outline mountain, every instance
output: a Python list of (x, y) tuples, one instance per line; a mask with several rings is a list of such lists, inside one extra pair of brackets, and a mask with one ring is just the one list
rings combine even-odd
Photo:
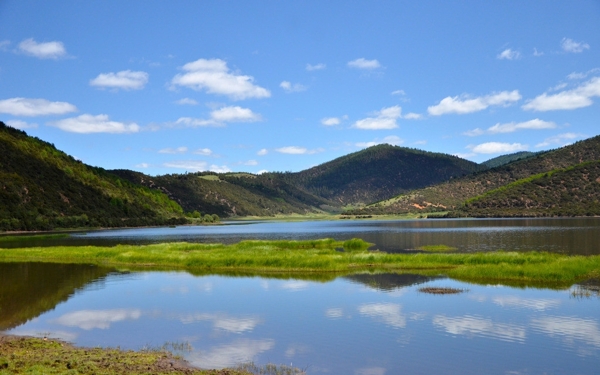
[(131, 183), (102, 169), (89, 166), (58, 150), (51, 144), (30, 136), (24, 132), (5, 125), (0, 121), (0, 202), (0, 230), (47, 230), (56, 228), (158, 225), (186, 222), (182, 208), (162, 192)]
[(451, 213), (451, 216), (494, 217), (524, 217), (547, 216), (600, 216), (600, 161), (582, 163), (565, 169), (559, 169), (525, 178), (487, 192), (480, 196), (467, 200), (464, 206)]
[(554, 150), (537, 154), (530, 158), (519, 160), (487, 170), (475, 173), (471, 175), (455, 179), (422, 189), (418, 189), (369, 206), (363, 209), (349, 212), (356, 214), (383, 214), (415, 212), (427, 212), (446, 211), (458, 209), (467, 200), (516, 181), (535, 175), (569, 167), (589, 161), (600, 160), (600, 135)]
[(524, 159), (529, 158), (536, 155), (532, 152), (523, 151), (514, 153), (511, 154), (503, 155), (493, 158), (481, 163), (483, 165), (489, 169), (508, 164), (515, 161)]
[(166, 175), (153, 177), (137, 172), (126, 170), (113, 170), (111, 172), (134, 183), (143, 185), (163, 192), (171, 199), (177, 202), (187, 212), (197, 211), (202, 214), (216, 214), (222, 217), (235, 216), (273, 216), (277, 214), (306, 214), (332, 210), (331, 202), (303, 191), (292, 185), (282, 180), (274, 178), (268, 174), (260, 175), (255, 175), (247, 173), (232, 173), (218, 174), (211, 172), (206, 172)]
[(281, 179), (310, 193), (341, 205), (366, 204), (387, 198), (410, 190), (421, 188), (448, 180), (458, 178), (486, 168), (475, 163), (450, 155), (382, 144), (365, 149), (333, 160), (310, 169), (295, 173), (271, 173), (272, 177)]

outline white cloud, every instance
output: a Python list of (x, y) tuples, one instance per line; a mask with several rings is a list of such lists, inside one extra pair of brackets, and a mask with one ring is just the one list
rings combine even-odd
[(522, 98), (517, 89), (512, 91), (505, 91), (471, 99), (464, 95), (463, 96), (447, 97), (441, 100), (441, 101), (438, 105), (428, 107), (428, 113), (431, 115), (437, 116), (450, 113), (463, 114), (471, 113), (483, 110), (491, 106), (507, 106), (521, 99)]
[(144, 168), (144, 169), (149, 167), (150, 165), (147, 163), (138, 163), (140, 164), (136, 164), (135, 167), (138, 168)]
[(198, 103), (196, 100), (189, 98), (183, 98), (175, 102), (176, 104), (183, 105), (198, 105)]
[(190, 354), (186, 355), (186, 359), (195, 366), (202, 368), (221, 369), (227, 367), (232, 367), (241, 363), (246, 363), (253, 360), (259, 354), (270, 350), (274, 347), (275, 342), (269, 339), (265, 340), (257, 340), (242, 339), (220, 346), (214, 347), (209, 350), (198, 352), (194, 352)]
[(521, 107), (525, 110), (541, 111), (562, 110), (571, 110), (586, 107), (593, 104), (591, 98), (600, 96), (600, 77), (595, 77), (573, 89), (560, 92), (556, 94), (549, 95), (545, 93), (529, 101)]
[(371, 117), (359, 120), (355, 122), (352, 126), (354, 128), (369, 130), (393, 129), (398, 127), (396, 120), (401, 117), (401, 106), (391, 106), (393, 107), (383, 108), (382, 110), (375, 113), (375, 117)]
[(24, 53), (41, 59), (57, 59), (66, 55), (66, 50), (62, 42), (55, 41), (42, 43), (38, 43), (32, 38), (22, 41), (19, 45), (19, 50)]
[(380, 63), (375, 59), (371, 60), (367, 60), (364, 58), (358, 58), (358, 59), (348, 62), (347, 64), (349, 67), (361, 69), (365, 69), (369, 70), (376, 69), (381, 67)]
[(195, 154), (207, 156), (209, 156), (214, 152), (208, 148), (201, 148), (203, 149), (198, 149), (193, 152)]
[(256, 155), (263, 156), (268, 154), (268, 150), (264, 148), (260, 150), (256, 153), (258, 154)]
[(470, 130), (463, 133), (461, 134), (472, 137), (481, 135), (485, 133), (484, 130), (483, 130), (479, 128), (475, 128), (475, 129)]
[(508, 307), (529, 309), (539, 311), (543, 311), (554, 308), (558, 307), (560, 305), (561, 301), (557, 299), (527, 298), (522, 298), (515, 296), (497, 296), (492, 299), (492, 302), (502, 307)]
[(405, 91), (403, 90), (396, 90), (392, 92), (391, 95), (406, 95)]
[(522, 58), (520, 52), (513, 50), (509, 48), (510, 49), (506, 49), (499, 54), (497, 56), (498, 59), (515, 60)]
[(553, 337), (563, 338), (570, 346), (575, 341), (581, 341), (585, 343), (596, 347), (600, 347), (600, 329), (597, 322), (592, 319), (586, 319), (572, 317), (550, 316), (532, 319), (531, 324), (532, 328)]
[(260, 174), (258, 175), (270, 172), (267, 170), (261, 170), (256, 173), (258, 174)]
[(302, 291), (307, 289), (310, 285), (308, 282), (300, 280), (290, 280), (292, 281), (287, 281), (282, 284), (281, 283), (281, 288), (286, 290), (293, 291)]
[(125, 123), (113, 121), (110, 121), (108, 115), (102, 114), (95, 116), (88, 114), (84, 114), (77, 117), (64, 119), (49, 123), (49, 125), (57, 127), (64, 131), (83, 134), (90, 133), (134, 133), (139, 131), (140, 127), (135, 123)]
[(358, 147), (363, 147), (365, 148), (370, 147), (381, 144), (398, 145), (404, 144), (404, 140), (397, 136), (393, 135), (392, 136), (388, 136), (384, 138), (381, 140), (377, 140), (369, 142), (362, 142), (356, 143), (357, 148)]
[(406, 317), (400, 313), (401, 307), (400, 305), (391, 303), (374, 303), (370, 304), (366, 304), (362, 305), (358, 308), (359, 314), (370, 317), (377, 321), (380, 321), (387, 325), (391, 326), (393, 328), (404, 328), (406, 325)]
[(243, 165), (251, 166), (255, 166), (259, 164), (258, 161), (254, 160), (249, 160), (245, 162), (244, 161)]
[(337, 319), (343, 317), (343, 309), (341, 308), (330, 308), (325, 311), (325, 316), (332, 319)]
[(565, 52), (574, 53), (580, 53), (587, 49), (590, 49), (590, 45), (584, 42), (577, 42), (569, 38), (563, 38), (561, 42), (561, 47)]
[(235, 74), (230, 71), (225, 61), (218, 59), (200, 59), (193, 62), (188, 63), (183, 66), (185, 73), (176, 75), (172, 80), (173, 86), (184, 86), (198, 91), (203, 90), (212, 94), (225, 95), (234, 100), (241, 100), (251, 98), (263, 98), (270, 97), (270, 91), (254, 84), (254, 78), (250, 76)]
[(520, 151), (528, 150), (528, 145), (517, 143), (512, 143), (488, 142), (474, 146), (472, 145), (466, 147), (472, 150), (472, 152), (479, 154), (509, 153)]
[(413, 120), (419, 120), (423, 118), (424, 117), (420, 114), (415, 113), (411, 112), (403, 116), (404, 119)]
[(550, 146), (551, 145), (559, 144), (563, 146), (572, 143), (572, 141), (578, 138), (580, 138), (583, 136), (581, 134), (571, 133), (560, 134), (552, 137), (547, 138), (542, 142), (536, 145), (537, 148)]
[(72, 104), (65, 102), (51, 102), (45, 99), (32, 99), (18, 97), (9, 99), (0, 100), (0, 113), (7, 113), (16, 116), (26, 116), (30, 117), (52, 115), (59, 115), (77, 111), (77, 108)]
[(287, 154), (299, 155), (304, 154), (313, 154), (320, 153), (326, 151), (322, 148), (319, 148), (311, 150), (308, 149), (303, 147), (293, 146), (289, 146), (285, 147), (282, 147), (274, 150), (280, 153)]
[(28, 123), (24, 121), (20, 120), (9, 120), (4, 123), (16, 129), (24, 130), (25, 129), (37, 128), (39, 124), (35, 123)]
[(253, 122), (260, 121), (262, 117), (258, 114), (254, 113), (250, 109), (237, 106), (227, 106), (211, 112), (211, 119), (220, 122)]
[(467, 315), (460, 317), (446, 317), (442, 315), (438, 315), (433, 318), (433, 324), (451, 334), (458, 335), (475, 335), (493, 338), (505, 341), (513, 341), (524, 342), (526, 337), (526, 332), (524, 328), (520, 326), (512, 324), (495, 323), (488, 319), (480, 318)]
[(137, 309), (115, 309), (111, 310), (80, 310), (65, 314), (56, 319), (54, 322), (61, 325), (72, 327), (77, 327), (84, 330), (99, 329), (106, 329), (110, 327), (111, 323), (127, 320), (137, 320), (141, 315), (141, 311)]
[(211, 119), (202, 119), (187, 117), (182, 117), (175, 121), (174, 125), (184, 125), (190, 127), (221, 127), (226, 124), (215, 121)]
[(319, 63), (314, 65), (308, 64), (306, 65), (306, 69), (307, 71), (311, 71), (322, 70), (326, 68), (326, 64), (323, 63)]
[(528, 129), (533, 130), (549, 129), (553, 129), (558, 126), (553, 122), (544, 121), (536, 118), (525, 122), (516, 123), (514, 122), (502, 124), (499, 123), (489, 128), (488, 127), (488, 132), (493, 134), (502, 133), (507, 133), (514, 132), (518, 130)]
[(194, 314), (182, 315), (179, 320), (184, 324), (194, 323), (200, 321), (211, 321), (215, 329), (237, 334), (240, 334), (244, 332), (253, 331), (256, 326), (261, 323), (261, 319), (253, 316), (241, 317), (232, 317), (221, 313), (215, 314), (198, 313)]
[(143, 89), (148, 81), (148, 73), (141, 71), (136, 71), (126, 70), (115, 73), (112, 72), (99, 74), (96, 78), (90, 80), (90, 85), (102, 88), (106, 88), (130, 90), (136, 90)]
[(218, 173), (226, 173), (232, 171), (226, 166), (211, 165), (209, 166), (207, 162), (203, 161), (188, 160), (186, 161), (176, 161), (168, 162), (163, 164), (164, 167), (172, 168), (183, 169), (190, 171), (210, 171)]
[(168, 154), (178, 154), (185, 153), (189, 150), (188, 149), (187, 147), (179, 147), (174, 149), (172, 148), (168, 148), (162, 149), (158, 151), (159, 153)]
[(307, 87), (301, 84), (295, 83), (297, 84), (292, 84), (291, 82), (287, 81), (283, 81), (280, 83), (280, 87), (286, 91), (288, 93), (304, 91), (308, 88)]
[(540, 57), (538, 56), (543, 56), (544, 54), (544, 52), (536, 50), (538, 49), (536, 48), (534, 48), (533, 56)]
[(335, 117), (331, 117), (327, 118), (323, 118), (320, 123), (326, 126), (331, 126), (338, 125), (342, 122), (341, 121), (339, 118)]

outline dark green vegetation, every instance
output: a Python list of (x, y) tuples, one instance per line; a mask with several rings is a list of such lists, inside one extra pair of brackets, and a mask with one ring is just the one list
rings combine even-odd
[(17, 374), (96, 374), (100, 375), (127, 374), (175, 374), (198, 375), (248, 375), (252, 373), (241, 370), (226, 369), (220, 370), (200, 370), (192, 368), (185, 362), (164, 351), (143, 351), (137, 352), (106, 348), (77, 348), (59, 341), (35, 338), (4, 336), (0, 335), (0, 375)]
[(0, 230), (49, 230), (54, 228), (131, 226), (172, 224), (186, 222), (181, 207), (162, 192), (134, 184), (102, 169), (91, 167), (58, 150), (51, 144), (29, 136), (24, 132), (11, 128), (0, 122), (0, 212)]
[(480, 196), (467, 200), (463, 206), (449, 215), (454, 216), (489, 217), (519, 217), (552, 216), (600, 216), (600, 161), (594, 162), (588, 162), (564, 169), (559, 169), (525, 178), (487, 192)]
[(499, 156), (488, 160), (482, 163), (481, 164), (490, 169), (504, 165), (512, 162), (529, 158), (535, 156), (535, 153), (524, 151), (518, 152), (510, 154), (504, 155)]
[[(425, 213), (456, 210), (463, 206), (464, 202), (492, 190), (500, 188), (519, 180), (546, 173), (575, 166), (582, 163), (600, 160), (600, 135), (562, 148), (542, 153), (538, 153), (534, 156), (460, 178), (455, 179), (422, 189), (415, 190), (378, 203), (373, 204), (361, 210), (354, 210), (353, 214), (401, 214), (411, 212), (421, 212)], [(568, 202), (568, 194), (552, 193), (561, 198), (554, 203), (558, 207)], [(584, 206), (594, 201), (586, 201), (585, 196), (580, 196), (580, 205)], [(555, 189), (561, 190), (563, 186), (555, 185), (548, 185), (548, 190)], [(582, 214), (587, 214), (584, 210)]]
[(428, 275), (444, 274), (457, 279), (475, 282), (500, 282), (513, 285), (532, 285), (564, 287), (583, 280), (600, 278), (600, 256), (569, 256), (561, 254), (530, 252), (526, 253), (504, 252), (466, 254), (460, 253), (446, 253), (390, 254), (365, 250), (370, 244), (358, 239), (341, 242), (330, 239), (306, 241), (243, 241), (234, 245), (177, 243), (140, 246), (122, 245), (111, 247), (62, 247), (11, 249), (0, 250), (0, 262), (48, 262), (108, 265), (119, 267), (165, 269), (185, 269), (195, 273), (248, 272), (267, 274), (296, 272), (300, 275), (310, 272), (320, 273), (328, 272), (340, 275), (364, 271), (407, 272)]
[(445, 154), (428, 152), (420, 150), (382, 144), (359, 151), (309, 169), (296, 173), (285, 173), (271, 174), (275, 177), (280, 178), (311, 193), (341, 205), (356, 204), (365, 204), (384, 199), (411, 190), (421, 188), (448, 180), (464, 176), (483, 169), (480, 165), (457, 157)]

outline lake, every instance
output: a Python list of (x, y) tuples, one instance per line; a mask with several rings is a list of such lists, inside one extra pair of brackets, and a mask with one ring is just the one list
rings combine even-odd
[(244, 221), (226, 222), (222, 225), (101, 230), (76, 233), (66, 238), (20, 241), (0, 242), (0, 247), (23, 247), (27, 246), (86, 245), (111, 246), (118, 244), (142, 244), (162, 242), (176, 242), (233, 243), (248, 239), (295, 239), (299, 240), (327, 238), (342, 240), (358, 237), (375, 244), (373, 248), (390, 252), (401, 252), (410, 251), (422, 246), (442, 244), (456, 248), (462, 252), (489, 251), (546, 251), (585, 255), (600, 254), (600, 218), (537, 218), (529, 219), (431, 219), (386, 221), (364, 220), (308, 221), (300, 222)]
[[(597, 284), (576, 285), (567, 290), (536, 289), (462, 283), (443, 277), (432, 278), (407, 274), (360, 274), (323, 281), (256, 277), (195, 276), (185, 272), (120, 272), (95, 266), (23, 263), (0, 265), (0, 328), (11, 334), (56, 337), (84, 346), (119, 346), (126, 349), (167, 347), (182, 355), (194, 365), (205, 368), (222, 368), (250, 361), (291, 365), (307, 370), (307, 374), (348, 374), (371, 375), (404, 373), (484, 374), (597, 374), (600, 363), (600, 297)], [(425, 286), (459, 288), (463, 293), (451, 295), (431, 295), (418, 290)]]
[[(403, 274), (356, 274), (337, 278), (329, 274), (304, 276), (252, 276), (196, 275), (186, 272), (128, 272), (88, 265), (28, 263), (0, 263), (0, 330), (12, 334), (56, 337), (84, 346), (117, 346), (128, 349), (168, 347), (201, 368), (222, 368), (245, 362), (288, 364), (307, 370), (307, 374), (342, 374), (375, 375), (406, 373), (483, 374), (597, 374), (600, 367), (600, 280), (590, 280), (563, 290), (470, 284), (446, 278)], [(521, 219), (380, 221), (232, 222), (224, 225), (105, 230), (74, 233), (65, 238), (0, 242), (0, 246), (105, 245), (174, 241), (231, 243), (246, 239), (309, 239), (331, 237), (340, 240), (359, 237), (375, 244), (373, 248), (393, 252), (411, 252), (421, 246), (445, 244), (462, 252), (508, 250), (541, 250), (577, 254), (600, 254), (600, 218), (582, 219)], [(419, 290), (423, 287), (451, 287), (463, 291), (453, 295), (432, 295)]]

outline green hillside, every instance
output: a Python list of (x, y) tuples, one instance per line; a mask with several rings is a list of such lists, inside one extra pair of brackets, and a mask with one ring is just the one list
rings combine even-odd
[(451, 213), (450, 216), (493, 217), (525, 217), (548, 216), (591, 216), (600, 215), (600, 161), (581, 163), (569, 168), (556, 170), (519, 180), (494, 190), (489, 191), (482, 195), (468, 200), (463, 207)]
[(144, 185), (150, 188), (163, 192), (181, 205), (186, 212), (194, 212), (216, 214), (222, 217), (241, 216), (273, 216), (279, 214), (305, 214), (317, 212), (323, 209), (331, 210), (330, 203), (326, 200), (305, 192), (281, 180), (268, 175), (254, 175), (246, 173), (234, 173), (218, 174), (210, 172), (205, 172), (167, 175), (152, 177), (140, 173), (127, 170), (114, 170), (113, 173), (132, 182)]
[(47, 230), (57, 228), (88, 227), (107, 227), (153, 225), (184, 222), (182, 207), (161, 192), (131, 183), (100, 168), (91, 167), (58, 150), (51, 144), (29, 136), (24, 132), (7, 126), (0, 121), (0, 204), (0, 230)]
[(272, 174), (276, 177), (280, 178), (311, 193), (341, 205), (354, 204), (365, 204), (384, 199), (407, 191), (424, 187), (455, 178), (467, 175), (485, 168), (475, 163), (450, 155), (382, 144), (344, 156), (301, 172)]
[(422, 189), (417, 189), (384, 201), (369, 206), (362, 210), (357, 210), (350, 213), (363, 214), (392, 214), (412, 212), (425, 212), (448, 211), (458, 209), (467, 200), (516, 181), (538, 174), (566, 168), (585, 162), (600, 160), (600, 135), (562, 148), (542, 153), (538, 153), (534, 156), (460, 178)]
[(520, 151), (522, 152), (511, 153), (513, 154), (502, 155), (488, 160), (482, 163), (481, 164), (488, 168), (493, 168), (497, 167), (516, 161), (529, 158), (535, 156), (534, 152)]

